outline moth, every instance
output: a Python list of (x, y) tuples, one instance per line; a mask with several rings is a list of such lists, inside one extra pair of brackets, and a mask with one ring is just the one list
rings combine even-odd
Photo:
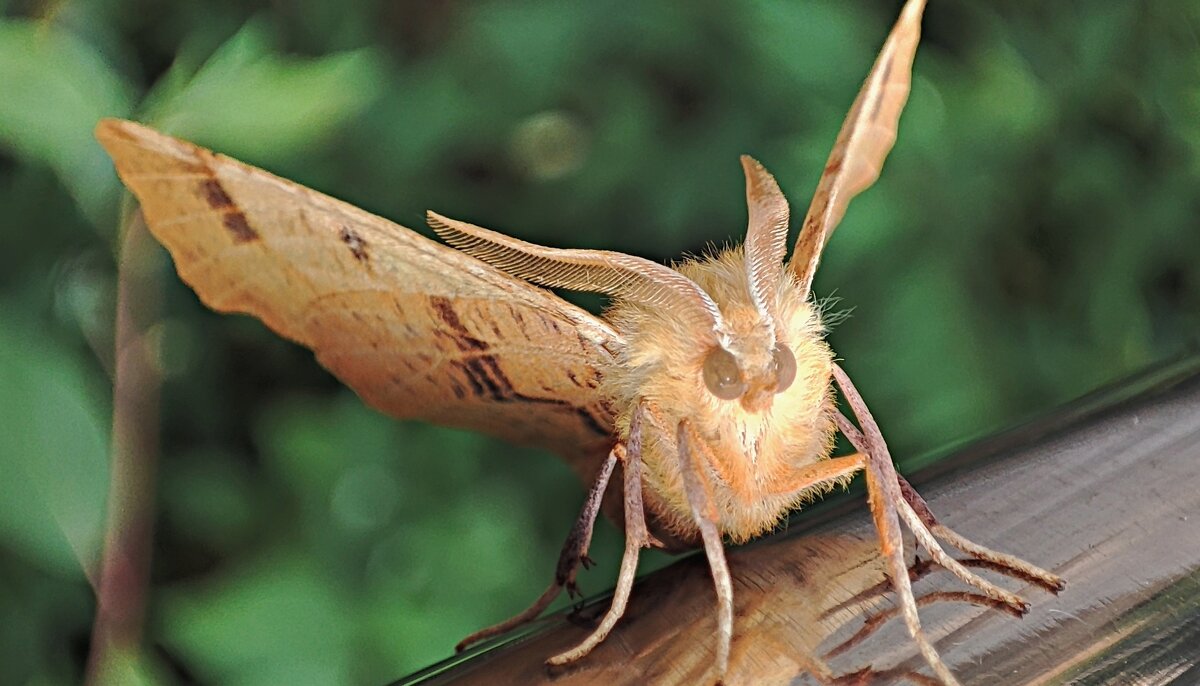
[[(671, 267), (617, 252), (542, 247), (432, 212), (427, 219), (445, 245), (345, 203), (132, 122), (104, 119), (96, 129), (122, 180), (139, 199), (147, 225), (172, 255), (180, 276), (216, 311), (250, 313), (275, 331), (312, 349), (319, 361), (372, 406), (388, 414), (471, 429), (559, 453), (590, 488), (547, 590), (524, 613), (466, 638), (460, 648), (537, 618), (564, 589), (574, 593), (577, 568), (585, 560), (596, 516), (604, 509), (625, 527), (625, 547), (612, 604), (591, 635), (575, 648), (547, 660), (556, 666), (580, 660), (609, 634), (624, 612), (642, 547), (704, 548), (717, 592), (717, 628), (712, 675), (719, 680), (727, 673), (733, 629), (732, 585), (723, 543), (746, 541), (774, 528), (789, 511), (864, 471), (880, 547), (909, 632), (940, 682), (957, 683), (922, 629), (904, 558), (902, 521), (935, 562), (990, 598), (1023, 612), (1025, 601), (971, 572), (944, 551), (938, 539), (1015, 577), (1058, 590), (1063, 580), (1022, 560), (977, 545), (939, 523), (922, 498), (897, 474), (877, 424), (828, 345), (810, 286), (823, 249), (852, 197), (873, 184), (893, 143), (909, 87), (925, 1), (908, 1), (849, 112), (825, 168), (789, 261), (785, 262), (790, 209), (774, 178), (754, 159), (742, 157), (750, 225), (743, 245)], [(595, 316), (557, 297), (549, 288), (596, 292), (612, 299), (604, 316)], [(838, 430), (857, 452), (830, 457)], [(838, 409), (833, 388), (839, 388), (854, 422)]]

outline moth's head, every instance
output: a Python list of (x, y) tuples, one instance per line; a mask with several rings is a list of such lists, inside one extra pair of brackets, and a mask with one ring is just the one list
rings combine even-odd
[(792, 385), (796, 375), (796, 362), (793, 351), (784, 341), (780, 340), (766, 327), (761, 325), (743, 328), (741, 332), (727, 337), (725, 344), (711, 347), (705, 354), (701, 372), (705, 387), (716, 398), (727, 401), (738, 401), (747, 412), (760, 412), (770, 407), (774, 396), (785, 391)]
[(742, 254), (744, 267), (739, 291), (747, 296), (726, 306), (719, 343), (709, 348), (703, 361), (702, 374), (707, 390), (720, 400), (738, 400), (746, 411), (757, 412), (770, 407), (772, 397), (790, 387), (796, 376), (796, 361), (792, 350), (783, 339), (780, 321), (780, 302), (781, 282), (788, 277), (784, 269), (789, 213), (787, 202), (774, 179), (759, 163), (748, 156), (743, 156), (741, 160), (746, 180), (746, 194), (749, 213), (748, 231)]

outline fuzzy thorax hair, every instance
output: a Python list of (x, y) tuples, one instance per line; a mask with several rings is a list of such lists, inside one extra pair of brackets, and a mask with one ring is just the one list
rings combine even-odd
[(698, 534), (683, 486), (675, 437), (679, 422), (687, 418), (702, 439), (699, 449), (718, 514), (718, 524), (724, 536), (740, 543), (775, 527), (786, 513), (835, 485), (789, 490), (790, 478), (797, 469), (829, 457), (835, 432), (831, 386), (832, 352), (826, 344), (819, 311), (802, 292), (787, 269), (774, 294), (778, 320), (768, 327), (752, 298), (741, 246), (680, 264), (676, 269), (701, 287), (718, 306), (726, 328), (726, 346), (736, 357), (751, 386), (769, 363), (775, 343), (787, 345), (796, 359), (796, 378), (788, 388), (748, 407), (741, 399), (720, 400), (706, 387), (701, 371), (712, 344), (696, 341), (688, 323), (670, 311), (617, 300), (605, 316), (628, 341), (611, 368), (603, 370), (602, 392), (619, 411), (617, 425), (621, 440), (627, 440), (631, 413), (637, 402), (644, 400), (656, 409), (643, 428), (644, 495), (647, 508), (667, 531), (684, 540), (695, 540)]

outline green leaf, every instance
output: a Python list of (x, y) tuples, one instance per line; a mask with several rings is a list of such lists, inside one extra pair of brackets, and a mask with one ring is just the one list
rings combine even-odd
[(165, 638), (172, 650), (185, 657), (205, 682), (245, 684), (321, 683), (325, 684), (348, 683), (352, 672), (353, 622), (344, 599), (336, 593), (328, 578), (313, 561), (313, 551), (293, 548), (287, 552), (275, 551), (260, 556), (252, 563), (229, 571), (202, 588), (188, 588), (166, 594), (163, 604)]
[(312, 140), (328, 136), (370, 103), (377, 96), (384, 78), (382, 60), (374, 50), (367, 49), (343, 52), (314, 59), (289, 58), (275, 54), (264, 22), (251, 21), (223, 45), (194, 74), (186, 60), (179, 60), (147, 100), (147, 118), (159, 127), (182, 137), (208, 142), (221, 141), (221, 147), (253, 159), (276, 159)]
[(9, 316), (0, 315), (0, 389), (0, 415), (6, 419), (0, 438), (0, 541), (46, 569), (65, 576), (82, 576), (84, 570), (93, 568), (98, 557), (103, 537), (108, 476), (107, 451), (108, 439), (101, 402), (96, 396), (77, 357), (39, 331)]
[(96, 121), (105, 116), (125, 116), (131, 109), (130, 89), (109, 66), (95, 49), (71, 33), (52, 24), (0, 19), (0, 82), (3, 94), (0, 98), (0, 146), (51, 167), (62, 181), (86, 217), (96, 226), (109, 226), (113, 200), (116, 196), (116, 178), (109, 160), (91, 135)]

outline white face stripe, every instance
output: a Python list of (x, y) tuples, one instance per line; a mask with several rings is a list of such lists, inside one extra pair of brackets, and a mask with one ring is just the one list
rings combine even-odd
[(776, 341), (777, 305), (777, 293), (783, 273), (790, 212), (788, 204), (774, 178), (753, 158), (744, 155), (741, 160), (746, 181), (746, 199), (748, 214), (748, 227), (744, 248), (746, 278), (751, 299), (767, 332), (772, 347)]
[(767, 330), (770, 344), (774, 345), (776, 341), (775, 322), (777, 317), (766, 301), (762, 279), (772, 276), (771, 274), (763, 274), (763, 270), (755, 270), (755, 261), (752, 255), (747, 254), (746, 259), (747, 275), (749, 290), (753, 304)]

